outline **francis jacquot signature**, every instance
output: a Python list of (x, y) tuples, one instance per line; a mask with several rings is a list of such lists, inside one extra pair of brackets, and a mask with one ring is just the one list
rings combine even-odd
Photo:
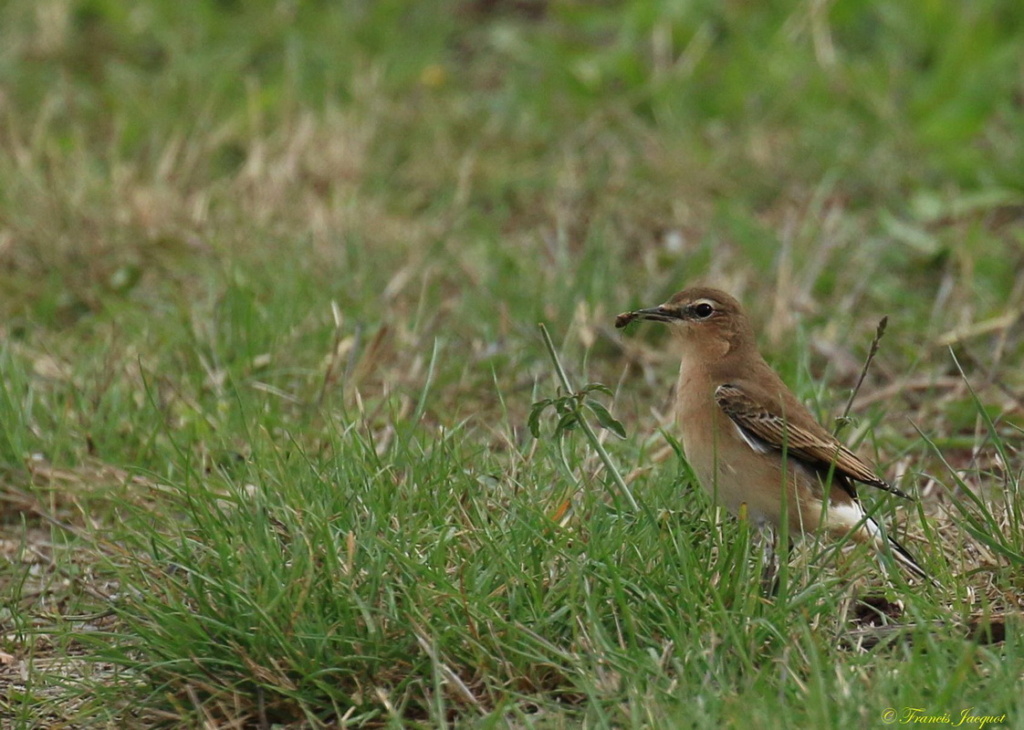
[(924, 708), (904, 707), (902, 708), (888, 708), (882, 712), (881, 718), (884, 724), (919, 725), (945, 725), (951, 727), (968, 727), (972, 730), (979, 730), (990, 725), (1001, 725), (1006, 723), (1006, 714), (998, 715), (990, 715), (979, 712), (975, 707), (965, 708), (958, 711), (930, 712)]

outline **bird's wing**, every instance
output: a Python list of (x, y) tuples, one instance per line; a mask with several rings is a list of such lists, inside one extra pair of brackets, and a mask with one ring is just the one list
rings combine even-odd
[(834, 474), (890, 492), (904, 498), (909, 498), (906, 494), (877, 477), (864, 461), (808, 417), (811, 425), (793, 423), (800, 415), (794, 412), (789, 419), (773, 411), (770, 405), (755, 400), (739, 386), (725, 383), (715, 390), (715, 400), (724, 413), (734, 422), (744, 439), (758, 450), (785, 450), (788, 455), (824, 472), (834, 469)]

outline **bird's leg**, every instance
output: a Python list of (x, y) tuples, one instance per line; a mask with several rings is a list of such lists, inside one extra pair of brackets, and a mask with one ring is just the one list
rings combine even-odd
[(758, 530), (758, 541), (761, 545), (762, 575), (761, 580), (764, 596), (774, 597), (778, 595), (779, 587), (780, 569), (779, 556), (777, 550), (777, 536), (775, 530), (769, 525), (761, 525)]

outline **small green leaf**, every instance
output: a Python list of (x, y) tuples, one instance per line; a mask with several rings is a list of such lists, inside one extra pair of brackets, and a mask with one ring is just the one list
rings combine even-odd
[(600, 383), (589, 383), (579, 393), (589, 393), (593, 391), (599, 391), (609, 396), (613, 396), (612, 390), (606, 386)]
[(540, 419), (543, 413), (552, 403), (551, 399), (544, 399), (533, 404), (528, 421), (528, 426), (530, 431), (534, 438), (540, 438)]
[(605, 407), (601, 403), (588, 398), (585, 404), (595, 415), (598, 421), (603, 428), (611, 431), (620, 438), (626, 439), (626, 431), (622, 423), (615, 419)]
[(579, 419), (579, 414), (575, 411), (571, 411), (562, 416), (557, 425), (555, 431), (556, 436), (560, 436), (564, 432), (569, 431), (575, 428)]

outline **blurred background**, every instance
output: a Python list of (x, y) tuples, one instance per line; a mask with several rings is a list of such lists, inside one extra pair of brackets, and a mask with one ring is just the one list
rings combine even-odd
[[(1019, 353), (1019, 337), (1005, 337), (1021, 306), (1024, 206), (1024, 10), (1013, 1), (601, 2), (486, 0), (451, 2), (120, 2), (51, 0), (4, 3), (0, 11), (0, 325), (6, 340), (23, 343), (48, 375), (90, 377), (89, 354), (101, 378), (139, 361), (162, 373), (191, 368), (204, 347), (217, 349), (215, 369), (245, 379), (255, 367), (268, 384), (308, 401), (339, 331), (351, 340), (338, 381), (417, 384), (436, 337), (445, 345), (439, 376), (447, 385), (446, 421), (494, 404), (492, 370), (505, 388), (530, 387), (541, 350), (534, 326), (543, 319), (604, 379), (614, 381), (624, 362), (609, 321), (618, 310), (654, 304), (697, 279), (728, 288), (754, 310), (767, 346), (788, 363), (801, 326), (812, 347), (816, 375), (831, 362), (841, 379), (854, 375), (879, 317), (889, 313), (894, 333), (880, 357), (882, 376), (950, 365), (945, 346), (962, 342), (983, 362)], [(658, 354), (631, 351), (641, 365)]]

